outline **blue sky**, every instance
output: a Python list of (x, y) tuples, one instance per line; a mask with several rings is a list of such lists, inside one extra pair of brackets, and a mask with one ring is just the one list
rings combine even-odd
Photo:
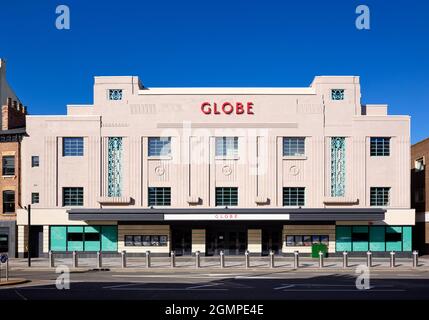
[[(31, 114), (65, 114), (67, 104), (92, 102), (93, 75), (138, 75), (146, 87), (230, 86), (308, 86), (315, 75), (360, 75), (361, 79), (363, 103), (389, 103), (391, 114), (408, 114), (412, 116), (412, 141), (416, 142), (429, 136), (429, 25), (429, 2), (420, 0), (394, 1), (376, 0), (326, 0), (322, 1), (222, 0), (149, 1), (141, 0), (103, 1), (99, 0), (79, 1), (26, 0), (2, 2), (0, 25), (0, 56), (8, 60), (8, 80), (29, 109)], [(61, 4), (69, 5), (71, 13), (71, 30), (57, 30), (55, 26), (55, 7)], [(371, 30), (358, 31), (355, 26), (356, 7), (361, 4), (368, 5), (371, 11)]]

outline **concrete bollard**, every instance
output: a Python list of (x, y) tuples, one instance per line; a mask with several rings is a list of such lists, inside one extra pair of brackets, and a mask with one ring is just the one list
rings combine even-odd
[(294, 251), (294, 269), (298, 269), (299, 267), (299, 251)]
[(369, 251), (367, 253), (367, 267), (370, 267), (368, 268), (372, 267), (372, 253), (373, 252)]
[(343, 268), (347, 268), (348, 266), (348, 254), (345, 250), (343, 253)]
[(413, 257), (413, 268), (419, 267), (418, 266), (418, 251), (414, 250), (412, 253)]
[(151, 266), (151, 254), (149, 250), (147, 251), (146, 252), (145, 258), (146, 262), (145, 260), (146, 264), (146, 268), (150, 268)]
[(250, 259), (249, 254), (250, 254), (249, 250), (246, 250), (245, 253), (245, 266), (246, 270), (248, 268), (250, 268)]
[(50, 249), (48, 253), (49, 259), (49, 264), (50, 268), (54, 268), (55, 267), (54, 256), (53, 252)]
[(126, 268), (127, 267), (126, 258), (126, 252), (124, 249), (121, 253), (121, 266), (122, 268)]
[(9, 281), (9, 259), (7, 259), (5, 263), (6, 264), (5, 277), (6, 282)]
[(323, 268), (324, 266), (324, 255), (322, 251), (319, 251), (319, 268)]
[(390, 254), (390, 268), (395, 268), (395, 257), (396, 253), (393, 251), (391, 251)]
[(76, 251), (73, 251), (72, 254), (72, 260), (73, 268), (78, 268), (78, 256)]
[(224, 252), (222, 249), (220, 252), (220, 267), (222, 268), (226, 267), (225, 266)]
[(170, 266), (171, 268), (175, 268), (176, 266), (176, 260), (175, 251), (171, 251), (170, 258)]
[(269, 266), (270, 268), (274, 268), (275, 266), (274, 255), (274, 251), (272, 250), (270, 250), (269, 255)]
[(97, 269), (103, 268), (102, 267), (102, 255), (101, 251), (98, 251), (97, 254)]
[(196, 251), (195, 254), (195, 268), (200, 268), (200, 251)]

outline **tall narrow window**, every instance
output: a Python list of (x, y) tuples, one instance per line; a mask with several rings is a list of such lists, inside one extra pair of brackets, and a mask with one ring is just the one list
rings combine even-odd
[(345, 196), (345, 175), (346, 171), (345, 154), (345, 137), (332, 137), (331, 140), (331, 197), (341, 197)]
[(15, 157), (13, 156), (3, 156), (2, 161), (2, 175), (5, 176), (14, 176), (15, 174)]
[(149, 137), (148, 142), (148, 156), (170, 156), (171, 154), (171, 138), (169, 137)]
[(63, 156), (83, 156), (84, 154), (84, 141), (83, 137), (64, 137), (63, 140)]
[(34, 167), (39, 167), (39, 156), (32, 156), (31, 159), (31, 166)]
[(31, 203), (34, 204), (38, 204), (39, 202), (39, 193), (32, 193), (31, 196)]
[(108, 140), (108, 197), (118, 197), (122, 196), (122, 158), (123, 146), (121, 137), (109, 137)]
[(216, 137), (216, 150), (215, 155), (217, 156), (232, 157), (238, 156), (238, 137)]
[(5, 190), (7, 191), (3, 191), (3, 213), (14, 213), (15, 211), (15, 191), (11, 190)]

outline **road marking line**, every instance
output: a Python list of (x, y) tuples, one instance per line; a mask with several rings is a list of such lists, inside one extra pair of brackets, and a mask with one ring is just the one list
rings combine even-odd
[(22, 299), (24, 300), (28, 300), (25, 296), (18, 292), (18, 290), (14, 290), (17, 295)]
[(113, 288), (110, 290), (119, 290), (123, 291), (127, 290), (138, 291), (148, 291), (146, 290), (153, 291), (200, 291), (227, 291), (230, 289), (222, 288), (216, 288), (198, 289), (178, 288)]
[(274, 288), (274, 290), (278, 290), (290, 288), (294, 287), (296, 285), (285, 285), (283, 286)]
[(354, 289), (356, 290), (346, 289), (341, 289), (337, 290), (333, 289), (293, 289), (291, 290), (287, 289), (282, 291), (287, 292), (402, 292), (407, 290), (399, 289), (388, 289), (382, 290), (384, 289), (379, 289), (373, 290), (375, 289), (362, 290)]
[(211, 287), (221, 285), (224, 283), (213, 283), (211, 284), (200, 285), (188, 287), (185, 289), (194, 289), (206, 287)]

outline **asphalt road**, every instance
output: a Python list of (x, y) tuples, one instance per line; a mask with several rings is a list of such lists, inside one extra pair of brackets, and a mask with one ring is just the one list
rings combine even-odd
[(148, 272), (130, 272), (125, 270), (120, 272), (104, 271), (93, 271), (70, 273), (70, 289), (58, 290), (55, 285), (58, 275), (53, 271), (14, 271), (13, 277), (31, 279), (29, 283), (17, 286), (0, 288), (0, 300), (67, 300), (71, 299), (98, 300), (116, 299), (121, 300), (226, 300), (230, 299), (249, 300), (260, 300), (343, 299), (429, 299), (429, 271), (379, 271), (370, 273), (369, 282), (369, 289), (360, 290), (356, 288), (356, 278), (359, 276), (352, 271), (342, 273), (299, 271), (280, 271), (224, 272), (220, 271), (212, 272), (179, 271), (165, 272), (154, 271)]

